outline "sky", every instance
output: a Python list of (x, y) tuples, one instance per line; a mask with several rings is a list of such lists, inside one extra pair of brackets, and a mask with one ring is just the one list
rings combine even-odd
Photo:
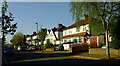
[[(7, 13), (11, 12), (12, 13), (14, 17), (14, 22), (12, 23), (17, 23), (17, 28), (18, 26), (16, 33), (18, 32), (22, 32), (24, 35), (29, 34), (31, 35), (34, 31), (37, 31), (37, 28), (36, 21), (38, 24), (39, 29), (38, 27), (39, 30), (41, 26), (42, 27), (45, 28), (50, 29), (54, 27), (58, 27), (56, 26), (60, 23), (67, 27), (68, 26), (69, 26), (74, 23), (76, 22), (72, 20), (72, 14), (68, 11), (70, 11), (69, 1), (71, 0), (7, 0), (8, 2), (8, 11)], [(12, 35), (7, 35), (7, 40), (9, 43), (10, 39), (12, 39)], [(1, 1), (4, 1), (2, 0), (0, 0), (0, 7), (1, 9), (2, 3)], [(104, 0), (106, 1), (108, 0)], [(117, 1), (119, 0), (115, 0)], [(0, 14), (1, 16), (1, 12)], [(1, 36), (1, 32), (0, 34)]]
[[(36, 22), (38, 23), (38, 29), (40, 29), (40, 27), (46, 28), (49, 29), (59, 26), (57, 25), (60, 23), (67, 27), (68, 26), (69, 26), (74, 23), (75, 23), (72, 19), (72, 14), (69, 12), (70, 10), (69, 2), (8, 2), (8, 13), (11, 12), (13, 14), (14, 18), (14, 19), (13, 23), (17, 23), (17, 28), (18, 26), (16, 33), (19, 32), (21, 32), (26, 35), (26, 34), (30, 34), (30, 35), (34, 32), (32, 31), (37, 31), (37, 27)], [(7, 41), (9, 42), (12, 37), (11, 35), (7, 35)]]

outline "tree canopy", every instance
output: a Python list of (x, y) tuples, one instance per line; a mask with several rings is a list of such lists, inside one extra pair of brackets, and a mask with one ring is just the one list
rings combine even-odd
[(24, 41), (23, 43), (24, 37), (23, 33), (19, 32), (17, 33), (13, 36), (12, 43), (13, 44), (17, 46), (24, 46)]
[(42, 29), (41, 27), (41, 31), (38, 32), (38, 38), (39, 38), (41, 42), (42, 50), (44, 48), (44, 44), (43, 43), (46, 37), (47, 31), (47, 29)]
[[(75, 22), (79, 21), (80, 20), (82, 15), (85, 14), (87, 14), (89, 17), (89, 21), (90, 27), (94, 28), (92, 27), (94, 27), (91, 22), (94, 22), (92, 21), (96, 22), (101, 22), (102, 24), (103, 29), (108, 29), (107, 24), (107, 22), (111, 22), (114, 20), (110, 17), (114, 17), (119, 15), (120, 13), (119, 14), (120, 8), (120, 2), (70, 2), (70, 11), (72, 14), (73, 21), (75, 18)], [(98, 23), (98, 27), (97, 25), (96, 28), (100, 28), (99, 27), (100, 24)], [(94, 18), (97, 19), (97, 21), (96, 20), (94, 21), (94, 19), (92, 20), (92, 18)]]
[(2, 5), (2, 9), (1, 14), (2, 12), (1, 20), (2, 34), (2, 43), (3, 45), (5, 41), (5, 37), (8, 33), (9, 34), (13, 35), (16, 31), (17, 25), (17, 23), (14, 24), (12, 23), (14, 20), (13, 14), (10, 12), (8, 16), (7, 14), (7, 10), (8, 6), (6, 0), (4, 0), (3, 4)]

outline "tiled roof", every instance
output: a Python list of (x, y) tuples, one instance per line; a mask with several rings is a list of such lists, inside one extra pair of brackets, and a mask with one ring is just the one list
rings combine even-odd
[(58, 31), (63, 31), (64, 27), (65, 29), (66, 27), (62, 25), (62, 26), (59, 27), (55, 30)]
[(77, 22), (71, 25), (64, 29), (63, 30), (69, 29), (77, 26), (77, 24), (80, 25), (88, 24), (88, 17), (87, 19), (81, 20), (80, 20)]
[(68, 35), (63, 36), (60, 38), (64, 38), (77, 36), (82, 35), (86, 35), (88, 33), (86, 32), (81, 32), (83, 33), (79, 33)]
[(97, 33), (95, 34), (91, 34), (91, 36), (94, 36), (105, 35), (104, 33)]

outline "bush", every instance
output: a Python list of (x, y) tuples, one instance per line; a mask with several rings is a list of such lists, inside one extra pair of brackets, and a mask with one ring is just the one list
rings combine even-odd
[(50, 48), (54, 45), (52, 43), (48, 43), (46, 44), (45, 45), (46, 48)]
[(116, 41), (114, 40), (108, 44), (111, 46), (109, 47), (115, 49), (120, 49), (120, 40), (119, 42), (116, 38)]

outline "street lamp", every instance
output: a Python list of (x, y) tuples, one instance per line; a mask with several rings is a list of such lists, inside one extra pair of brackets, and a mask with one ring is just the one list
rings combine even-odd
[[(37, 34), (38, 34), (38, 22), (37, 24), (36, 22), (37, 26)], [(36, 41), (34, 42), (39, 41), (37, 39), (38, 39), (38, 35), (37, 36), (37, 38)], [(40, 42), (38, 42), (38, 43), (39, 43)], [(36, 44), (37, 43), (35, 43), (35, 44)]]
[(37, 25), (37, 34), (38, 32), (38, 23), (36, 23)]

